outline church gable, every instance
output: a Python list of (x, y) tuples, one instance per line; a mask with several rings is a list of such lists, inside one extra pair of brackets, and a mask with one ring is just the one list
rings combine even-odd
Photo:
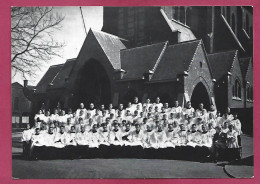
[(200, 42), (199, 40), (195, 40), (197, 41), (193, 41), (180, 43), (173, 45), (169, 45), (166, 49), (158, 65), (155, 70), (151, 80), (151, 82), (155, 82), (165, 80), (165, 81), (170, 80), (176, 80), (178, 74), (183, 74), (185, 70), (186, 71), (187, 71), (190, 64), (198, 46)]

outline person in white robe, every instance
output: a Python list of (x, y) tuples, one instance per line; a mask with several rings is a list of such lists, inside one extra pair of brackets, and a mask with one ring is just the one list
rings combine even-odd
[(227, 121), (225, 122), (224, 123), (222, 131), (223, 133), (227, 133), (229, 130), (229, 128), (228, 127), (230, 122)]
[(108, 107), (107, 112), (110, 116), (110, 114), (115, 114), (116, 112), (117, 111), (113, 108), (113, 104), (111, 102)]
[(75, 139), (76, 135), (76, 131), (75, 126), (71, 126), (71, 128), (70, 132), (69, 132), (67, 137), (66, 138), (66, 146), (76, 146), (77, 144)]
[(154, 130), (155, 144), (154, 148), (166, 148), (166, 144), (165, 143), (167, 139), (166, 136), (165, 131), (163, 131), (162, 126), (162, 125), (160, 122), (157, 127), (157, 129), (155, 132)]
[(69, 133), (65, 132), (65, 128), (62, 124), (60, 127), (60, 131), (59, 132), (55, 134), (54, 140), (54, 144), (53, 146), (57, 148), (64, 148), (66, 145), (66, 141), (68, 134)]
[(44, 140), (43, 145), (49, 147), (54, 147), (54, 137), (55, 139), (54, 126), (52, 125), (50, 125), (48, 132), (48, 133), (43, 134), (44, 138)]
[(149, 98), (147, 98), (145, 103), (142, 105), (145, 106), (147, 111), (148, 111), (149, 107), (153, 106), (153, 104), (151, 103)]
[(187, 137), (188, 141), (187, 145), (190, 146), (194, 147), (199, 146), (200, 146), (201, 142), (201, 133), (197, 131), (197, 125), (195, 124), (193, 124), (191, 128), (191, 130), (188, 134)]
[(180, 102), (176, 101), (175, 100), (174, 105), (171, 109), (171, 112), (174, 114), (175, 118), (178, 113), (182, 114), (183, 109), (182, 108), (179, 104), (179, 103)]
[(109, 132), (107, 126), (107, 124), (105, 123), (103, 123), (101, 124), (102, 128), (99, 132), (99, 143), (100, 145), (104, 145), (108, 146), (110, 145), (109, 142)]
[(205, 114), (202, 112), (207, 110), (205, 108), (204, 110), (204, 105), (205, 104), (201, 103), (200, 102), (199, 107), (196, 111), (195, 114), (196, 117), (201, 117)]
[(131, 144), (131, 145), (136, 146), (142, 146), (143, 144), (144, 135), (142, 129), (141, 131), (141, 127), (139, 123), (136, 123), (135, 126), (135, 130), (131, 132), (131, 137), (130, 135), (131, 142), (130, 140)]
[(226, 134), (227, 134), (227, 147), (230, 148), (239, 148), (238, 139), (238, 132), (234, 130), (233, 124), (232, 126), (231, 123), (228, 127), (228, 130)]
[(90, 135), (89, 138), (89, 147), (92, 148), (97, 148), (99, 147), (99, 143), (100, 137), (99, 139), (100, 133), (99, 135), (97, 124), (93, 124), (92, 128), (89, 134)]
[(89, 112), (91, 116), (89, 117), (94, 118), (92, 117), (96, 114), (96, 110), (95, 107), (93, 103), (90, 103), (89, 108), (87, 111), (88, 114)]
[(233, 115), (234, 119), (230, 122), (231, 126), (232, 124), (235, 131), (236, 131), (238, 135), (237, 136), (239, 146), (241, 146), (241, 141), (242, 127), (241, 122), (238, 118), (238, 114), (236, 113)]
[(41, 129), (37, 128), (36, 127), (35, 132), (31, 137), (31, 148), (34, 146), (43, 146), (44, 144), (44, 134), (42, 134), (41, 135), (40, 130)]
[[(131, 105), (133, 110), (136, 110), (141, 111), (142, 107), (142, 103), (140, 103), (138, 97), (134, 97), (134, 101), (132, 105)], [(138, 108), (139, 105), (139, 110)]]
[(175, 128), (175, 131), (172, 123), (171, 123), (169, 124), (168, 125), (168, 130), (166, 132), (166, 137), (165, 146), (167, 147), (171, 147), (175, 148), (175, 147), (178, 143), (178, 138), (179, 140), (178, 134), (178, 132)]
[(161, 109), (163, 106), (162, 102), (161, 104), (160, 102), (160, 98), (158, 97), (156, 97), (155, 102), (153, 105), (155, 110), (156, 107), (158, 110), (158, 111), (161, 110)]
[(50, 111), (45, 111), (45, 116), (42, 117), (42, 121), (47, 124), (49, 124), (51, 120), (50, 119)]
[(188, 133), (186, 129), (185, 128), (184, 124), (180, 124), (179, 127), (180, 125), (180, 130), (178, 132), (178, 138), (179, 136), (178, 145), (181, 146), (186, 146), (186, 145), (188, 141)]
[(85, 131), (85, 126), (83, 125), (82, 124), (80, 132), (76, 133), (75, 140), (77, 144), (77, 145), (84, 146), (88, 145), (89, 143), (89, 136), (90, 138), (89, 132)]
[(216, 110), (214, 105), (212, 104), (211, 103), (208, 113), (209, 115), (210, 113), (213, 114), (213, 119), (216, 119), (217, 115), (217, 110)]
[(121, 138), (123, 143), (125, 143), (123, 144), (127, 146), (130, 145), (130, 139), (132, 138), (130, 138), (132, 130), (131, 129), (131, 125), (128, 121), (125, 125), (125, 129), (124, 127), (121, 131), (121, 134), (122, 138)]
[(109, 136), (109, 143), (113, 145), (118, 145), (122, 146), (123, 145), (122, 138), (122, 133), (119, 127), (118, 121), (116, 120), (114, 120), (113, 125), (113, 129), (110, 131)]
[(205, 146), (209, 148), (212, 146), (212, 138), (210, 134), (211, 133), (207, 131), (206, 125), (202, 125), (201, 140), (201, 146)]
[(133, 107), (131, 102), (128, 102), (127, 109), (126, 107), (125, 111), (130, 111), (131, 114), (134, 114), (135, 108)]
[(43, 110), (39, 110), (37, 114), (36, 114), (34, 118), (35, 122), (37, 119), (42, 120), (44, 120), (44, 115), (42, 111)]
[(209, 125), (211, 123), (214, 129), (217, 125), (217, 122), (215, 118), (214, 119), (214, 114), (210, 113), (209, 113), (208, 117), (209, 115), (208, 120), (209, 121), (207, 121)]
[(58, 111), (57, 109), (54, 109), (54, 113), (52, 115), (51, 113), (50, 120), (51, 122), (58, 121), (59, 120), (59, 116)]
[(183, 115), (188, 114), (190, 116), (194, 116), (195, 111), (193, 107), (192, 108), (191, 103), (189, 100), (186, 104), (186, 108), (184, 109), (183, 110)]
[(151, 125), (147, 124), (146, 126), (146, 130), (144, 130), (143, 144), (143, 148), (150, 148), (155, 147), (156, 140), (155, 142), (155, 140), (153, 127)]
[(66, 113), (64, 109), (63, 111), (62, 109), (61, 114), (58, 118), (58, 121), (61, 123), (67, 123), (67, 118), (68, 118)]

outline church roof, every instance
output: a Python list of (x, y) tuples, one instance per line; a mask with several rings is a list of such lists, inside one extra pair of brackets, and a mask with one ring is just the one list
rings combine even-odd
[(251, 57), (246, 57), (248, 58), (240, 58), (239, 61), (240, 66), (243, 78), (245, 79), (248, 69), (248, 68), (250, 65), (250, 63), (252, 59)]
[(200, 40), (197, 40), (193, 41), (180, 43), (173, 45), (169, 45), (166, 49), (163, 56), (162, 56), (161, 60), (156, 68), (152, 77), (151, 82), (159, 81), (164, 80), (174, 80), (176, 79), (178, 74), (182, 74), (183, 72), (188, 70), (191, 62), (195, 53), (196, 53), (197, 48), (201, 42)]
[(51, 88), (60, 88), (64, 86), (66, 81), (67, 78), (68, 80), (71, 71), (76, 61), (76, 58), (72, 59), (68, 59), (64, 64), (60, 70), (57, 74), (58, 75), (55, 75), (51, 82), (53, 85), (52, 84)]
[(120, 52), (121, 56), (121, 61), (122, 69), (126, 71), (126, 72), (123, 77), (123, 79), (142, 79), (144, 73), (146, 73), (150, 70), (152, 70), (156, 63), (165, 46), (166, 42), (160, 42), (162, 43), (158, 43), (150, 45), (128, 49), (123, 50)]
[(54, 78), (59, 72), (62, 68), (64, 64), (60, 64), (58, 65), (54, 65), (49, 67), (49, 68), (45, 74), (39, 82), (36, 87), (36, 92), (38, 93), (42, 93), (46, 92), (46, 90), (49, 85), (53, 80)]
[(111, 34), (100, 31), (98, 31), (90, 29), (90, 31), (88, 32), (92, 32), (96, 38), (106, 55), (110, 61), (114, 69), (119, 69), (121, 68), (120, 57), (120, 50), (125, 49), (126, 49), (126, 46), (122, 43), (128, 41), (121, 38)]
[(23, 86), (18, 82), (14, 82), (13, 84), (12, 82), (12, 87), (17, 88), (23, 88)]
[(222, 52), (210, 54), (208, 54), (208, 58), (212, 71), (214, 79), (217, 81), (223, 77), (226, 74), (231, 71), (232, 65), (233, 67), (234, 60), (237, 54), (237, 50), (231, 50), (233, 51)]
[(183, 25), (179, 23), (174, 21), (175, 20), (170, 20), (165, 13), (163, 9), (160, 10), (163, 16), (171, 30), (172, 31), (174, 32), (177, 31), (181, 34), (179, 36), (180, 40), (179, 41), (181, 42), (193, 40), (196, 40), (196, 38), (192, 31), (188, 27)]

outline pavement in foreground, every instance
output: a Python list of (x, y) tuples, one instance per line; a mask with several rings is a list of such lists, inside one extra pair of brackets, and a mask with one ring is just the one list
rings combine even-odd
[(242, 136), (243, 155), (241, 160), (233, 162), (205, 163), (189, 161), (177, 160), (147, 159), (87, 159), (65, 160), (47, 160), (29, 161), (21, 159), (21, 152), (22, 152), (20, 140), (21, 133), (12, 133), (13, 143), (12, 151), (13, 155), (13, 159), (12, 161), (13, 171), (12, 175), (14, 179), (22, 179), (37, 178), (41, 179), (48, 178), (228, 178), (232, 177), (239, 178), (249, 178), (253, 177), (253, 137)]

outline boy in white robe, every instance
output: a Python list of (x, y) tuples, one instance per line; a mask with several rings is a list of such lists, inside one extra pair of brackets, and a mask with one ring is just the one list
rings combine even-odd
[(201, 140), (201, 146), (205, 146), (209, 148), (212, 146), (212, 138), (210, 134), (207, 130), (205, 125), (202, 125)]
[(95, 115), (96, 111), (94, 107), (94, 104), (92, 103), (91, 102), (89, 107), (91, 108), (88, 110), (87, 109), (87, 113), (90, 113), (92, 119), (94, 115)]
[(99, 144), (101, 145), (105, 145), (109, 146), (110, 145), (109, 142), (109, 132), (107, 126), (107, 124), (106, 123), (102, 123), (102, 128), (99, 132)]
[(161, 98), (157, 97), (154, 104), (153, 105), (155, 109), (156, 107), (159, 111), (163, 106), (163, 105), (164, 104), (160, 103), (160, 99)]
[(137, 106), (139, 106), (139, 110), (143, 109), (142, 108), (142, 105), (139, 101), (138, 97), (134, 97), (134, 103), (132, 105), (133, 110), (137, 110), (138, 109)]
[(59, 119), (59, 117), (58, 110), (56, 109), (54, 109), (54, 113), (50, 116), (50, 120), (51, 122), (56, 121), (60, 120)]
[(176, 118), (176, 114), (180, 113), (181, 115), (182, 113), (182, 108), (183, 107), (179, 106), (179, 102), (177, 101), (174, 102), (174, 107), (172, 107), (171, 111), (174, 115)]
[(84, 146), (88, 145), (89, 143), (89, 136), (90, 138), (89, 132), (85, 131), (85, 127), (86, 126), (82, 125), (81, 126), (80, 132), (76, 133), (75, 140), (77, 144), (77, 145)]
[(143, 142), (144, 135), (142, 129), (141, 131), (141, 127), (139, 123), (136, 123), (135, 126), (135, 130), (131, 132), (131, 144), (134, 146), (142, 146)]
[(154, 133), (155, 141), (155, 148), (166, 148), (166, 144), (165, 143), (167, 139), (166, 140), (166, 135), (164, 130), (163, 132), (162, 125), (160, 122), (157, 127), (157, 129)]
[(146, 125), (146, 130), (144, 130), (143, 146), (144, 148), (148, 148), (155, 147), (156, 140), (155, 142), (155, 140), (153, 127), (150, 125)]
[(131, 125), (129, 122), (125, 124), (125, 128), (120, 131), (122, 131), (121, 134), (122, 138), (121, 138), (123, 142), (125, 145), (129, 145), (130, 143), (130, 137), (132, 130), (131, 129)]
[(206, 113), (202, 112), (207, 110), (203, 108), (205, 107), (204, 106), (202, 102), (201, 104), (200, 102), (199, 107), (196, 111), (195, 114), (196, 117), (200, 117), (204, 115)]
[(71, 126), (71, 130), (70, 131), (67, 135), (68, 135), (66, 138), (66, 146), (76, 146), (77, 144), (75, 139), (76, 135), (76, 131), (75, 126)]
[(197, 131), (197, 127), (195, 123), (194, 125), (193, 123), (191, 131), (189, 132), (187, 137), (188, 141), (187, 145), (188, 145), (193, 147), (200, 146), (201, 142), (201, 136), (200, 132)]
[(234, 119), (230, 122), (231, 126), (232, 124), (235, 131), (236, 131), (238, 135), (237, 134), (238, 142), (239, 146), (241, 146), (241, 140), (242, 128), (240, 120), (238, 118), (238, 114), (236, 113), (233, 115)]
[(174, 124), (168, 124), (168, 130), (166, 132), (166, 137), (165, 146), (168, 147), (172, 147), (174, 148), (178, 143), (178, 131), (174, 130), (173, 125)]
[(54, 143), (54, 147), (60, 148), (64, 148), (66, 144), (66, 141), (68, 134), (69, 133), (65, 132), (65, 128), (62, 124), (60, 127), (60, 131), (59, 132), (55, 134)]
[(227, 134), (227, 147), (230, 148), (239, 148), (238, 139), (238, 132), (234, 130), (233, 124), (232, 126), (231, 123), (228, 127), (228, 130), (226, 134)]
[(90, 135), (89, 138), (89, 147), (92, 148), (98, 148), (99, 146), (99, 142), (100, 138), (99, 137), (100, 135), (97, 129), (98, 128), (96, 124), (95, 123), (92, 127), (92, 129), (89, 135)]
[(113, 104), (110, 103), (108, 107), (108, 110), (107, 111), (109, 115), (111, 114), (115, 114), (116, 112), (114, 108), (113, 109)]
[(109, 136), (109, 143), (115, 145), (123, 145), (122, 138), (122, 133), (120, 129), (119, 130), (119, 125), (117, 121), (118, 120), (114, 120), (113, 125), (113, 129), (110, 131)]
[(188, 141), (188, 135), (187, 130), (186, 130), (184, 125), (182, 124), (178, 125), (180, 126), (180, 130), (178, 132), (178, 138), (179, 136), (178, 145), (181, 146), (186, 146), (186, 145)]
[(183, 115), (188, 114), (190, 116), (194, 116), (194, 112), (195, 112), (194, 108), (191, 106), (191, 102), (189, 100), (186, 104), (186, 108), (184, 109), (183, 110)]

